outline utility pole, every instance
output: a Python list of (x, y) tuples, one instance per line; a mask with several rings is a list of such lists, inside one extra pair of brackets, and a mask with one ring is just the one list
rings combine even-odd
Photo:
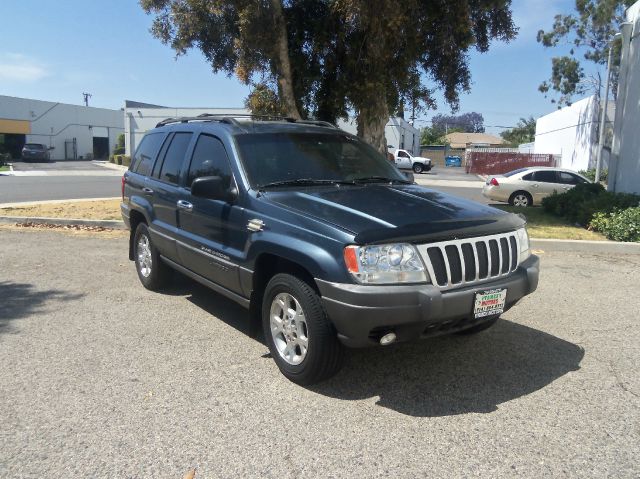
[(595, 178), (595, 183), (599, 183), (600, 179), (602, 163), (602, 155), (604, 144), (604, 135), (606, 115), (608, 107), (608, 103), (611, 75), (611, 68), (613, 49), (613, 42), (617, 37), (621, 36), (621, 33), (616, 33), (613, 38), (609, 42), (609, 47), (607, 67), (606, 81), (605, 94), (602, 101), (601, 112), (599, 136), (596, 165)]
[(92, 97), (93, 96), (89, 93), (85, 93), (83, 92), (82, 94), (84, 98), (85, 107), (86, 106), (88, 106), (88, 101), (90, 97)]

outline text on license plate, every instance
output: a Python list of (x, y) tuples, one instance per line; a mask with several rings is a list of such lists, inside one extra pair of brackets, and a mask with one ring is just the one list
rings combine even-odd
[(474, 307), (474, 318), (479, 318), (492, 315), (501, 314), (504, 310), (506, 299), (507, 289), (495, 289), (493, 290), (476, 293)]

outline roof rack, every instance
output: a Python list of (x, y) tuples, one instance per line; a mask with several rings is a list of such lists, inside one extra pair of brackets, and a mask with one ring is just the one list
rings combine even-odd
[(163, 120), (156, 124), (156, 128), (170, 124), (177, 123), (187, 123), (191, 121), (217, 121), (234, 125), (239, 127), (243, 127), (236, 119), (244, 119), (264, 121), (284, 121), (290, 123), (296, 123), (305, 124), (328, 127), (338, 129), (337, 126), (329, 122), (317, 120), (297, 120), (291, 117), (284, 117), (272, 115), (232, 114), (234, 115), (224, 114), (214, 114), (204, 113), (197, 116), (189, 117), (174, 117)]

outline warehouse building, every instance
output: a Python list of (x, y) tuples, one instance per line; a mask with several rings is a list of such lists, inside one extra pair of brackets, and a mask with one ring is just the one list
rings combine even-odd
[(116, 110), (5, 96), (0, 96), (0, 152), (7, 152), (15, 159), (19, 159), (24, 143), (40, 143), (50, 148), (50, 158), (55, 161), (86, 159), (106, 159), (115, 146), (118, 135), (124, 132), (122, 110)]

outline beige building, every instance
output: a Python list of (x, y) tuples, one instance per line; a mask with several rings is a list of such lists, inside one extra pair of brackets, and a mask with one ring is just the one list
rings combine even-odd
[(451, 148), (456, 149), (462, 149), (478, 147), (500, 147), (505, 143), (502, 138), (492, 135), (484, 133), (475, 133), (453, 132), (455, 133), (450, 133), (445, 136), (449, 143)]

